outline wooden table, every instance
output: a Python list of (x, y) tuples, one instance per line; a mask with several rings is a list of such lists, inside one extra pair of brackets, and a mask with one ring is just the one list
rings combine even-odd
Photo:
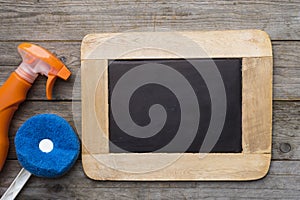
[(22, 2), (7, 1), (1, 1), (0, 24), (0, 84), (2, 84), (21, 61), (16, 49), (18, 44), (25, 41), (36, 43), (51, 50), (62, 58), (74, 74), (68, 82), (58, 80), (54, 90), (54, 101), (47, 101), (45, 95), (46, 77), (39, 77), (29, 94), (27, 100), (16, 113), (12, 122), (10, 132), (10, 138), (11, 146), (5, 168), (0, 174), (0, 194), (4, 193), (21, 168), (16, 158), (13, 139), (17, 130), (24, 121), (34, 115), (41, 113), (55, 113), (67, 119), (80, 134), (80, 125), (75, 126), (74, 120), (80, 113), (80, 88), (76, 81), (76, 74), (80, 67), (80, 44), (82, 39), (86, 34), (96, 32), (121, 32), (133, 29), (148, 30), (156, 30), (162, 27), (174, 30), (213, 30), (236, 29), (260, 29), (268, 32), (272, 40), (274, 57), (273, 134), (272, 161), (268, 176), (261, 180), (248, 182), (98, 182), (88, 179), (83, 172), (80, 158), (71, 171), (61, 178), (57, 179), (47, 179), (32, 177), (17, 198), (22, 199), (184, 199), (223, 198), (227, 199), (238, 198), (268, 199), (272, 198), (285, 199), (299, 199), (300, 195), (300, 71), (299, 63), (300, 57), (300, 1), (279, 0), (274, 2), (264, 1), (204, 1), (200, 2), (188, 1), (163, 1), (151, 2), (143, 0), (132, 2), (127, 0), (109, 1), (98, 1), (88, 0), (84, 1), (56, 0), (29, 0)]

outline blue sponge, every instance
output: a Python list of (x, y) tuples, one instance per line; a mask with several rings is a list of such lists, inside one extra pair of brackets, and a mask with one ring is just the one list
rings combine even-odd
[(40, 177), (54, 178), (62, 175), (68, 171), (76, 161), (80, 151), (80, 142), (75, 132), (66, 120), (54, 114), (41, 114), (33, 117), (28, 120), (21, 126), (16, 135), (15, 140), (15, 144), (17, 156), (20, 163), (24, 168), (33, 174)]

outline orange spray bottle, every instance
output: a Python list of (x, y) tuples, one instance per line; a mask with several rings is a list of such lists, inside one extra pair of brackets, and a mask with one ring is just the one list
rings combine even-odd
[(39, 46), (33, 44), (27, 43), (23, 43), (18, 46), (18, 50), (23, 60), (19, 66), (9, 77), (0, 89), (0, 171), (1, 171), (6, 159), (8, 151), (9, 145), (8, 132), (11, 120), (15, 112), (18, 108), (20, 103), (21, 103), (26, 99), (27, 93), (31, 87), (33, 83), (39, 74), (47, 76), (48, 78), (46, 86), (46, 94), (48, 99), (52, 99), (52, 91), (55, 81), (57, 77), (67, 80), (71, 74), (71, 73), (63, 63), (51, 53), (45, 49)]

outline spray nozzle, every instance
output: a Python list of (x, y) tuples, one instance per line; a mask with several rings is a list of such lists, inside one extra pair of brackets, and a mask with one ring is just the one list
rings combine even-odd
[(58, 77), (64, 80), (67, 80), (71, 74), (67, 67), (55, 56), (51, 53), (45, 49), (39, 46), (33, 44), (27, 43), (23, 43), (18, 46), (18, 50), (23, 60), (23, 61), (16, 71), (21, 77), (32, 84), (39, 74), (47, 76), (48, 78), (46, 86), (46, 94), (48, 99), (52, 99), (52, 91), (55, 81)]

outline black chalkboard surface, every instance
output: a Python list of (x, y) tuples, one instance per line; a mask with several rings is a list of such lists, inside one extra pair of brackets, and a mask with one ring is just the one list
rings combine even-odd
[(90, 177), (97, 180), (138, 181), (240, 181), (260, 179), (268, 173), (271, 159), (272, 143), (272, 84), (273, 66), (272, 45), (267, 33), (259, 30), (230, 30), (226, 31), (138, 32), (91, 34), (85, 37), (82, 43), (81, 63), (82, 115), (82, 157), (85, 173)]
[[(167, 114), (166, 122), (163, 127), (158, 133), (151, 137), (143, 138), (135, 137), (124, 132), (117, 124), (112, 113), (111, 105), (109, 109), (109, 134), (110, 144), (109, 151), (112, 153), (131, 152), (138, 153), (155, 152), (166, 153), (184, 153), (173, 149), (169, 150), (165, 148), (162, 152), (160, 149), (170, 143), (177, 133), (181, 119), (181, 111), (179, 102), (174, 93), (166, 87), (153, 83), (149, 83), (136, 89), (129, 101), (129, 111), (132, 119), (138, 126), (145, 126), (151, 122), (148, 112), (151, 106), (155, 104), (159, 104), (163, 106)], [(115, 86), (122, 76), (135, 67), (146, 64), (150, 67), (152, 63), (165, 65), (177, 71), (187, 80), (192, 87), (197, 97), (200, 111), (200, 117), (198, 129), (196, 136), (191, 144), (185, 152), (190, 153), (195, 153), (199, 152), (207, 131), (211, 118), (211, 100), (208, 88), (203, 78), (190, 63), (187, 59), (149, 59), (147, 60), (119, 60), (109, 61), (108, 75), (109, 97), (109, 104)], [(210, 152), (215, 153), (237, 153), (242, 151), (242, 128), (241, 116), (242, 100), (241, 83), (242, 77), (241, 72), (242, 64), (241, 59), (233, 58), (227, 59), (213, 59), (213, 60), (219, 71), (224, 83), (226, 94), (227, 111), (224, 126), (221, 134), (215, 146)], [(204, 65), (207, 63), (207, 59), (190, 59), (196, 60)]]

